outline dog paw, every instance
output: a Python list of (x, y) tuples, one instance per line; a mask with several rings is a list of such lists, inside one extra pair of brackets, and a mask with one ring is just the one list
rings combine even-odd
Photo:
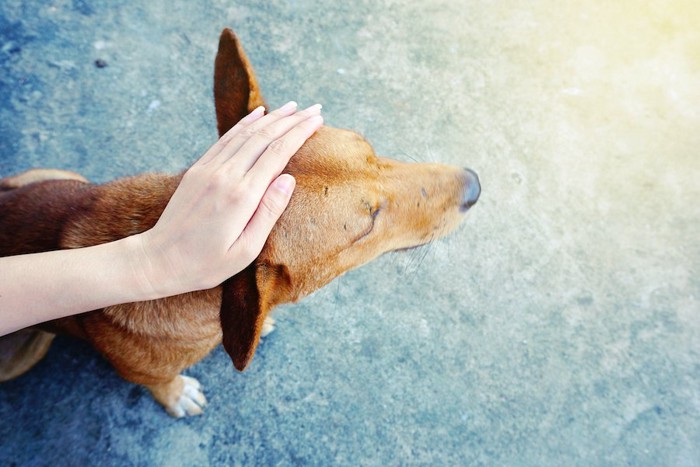
[(275, 330), (275, 321), (272, 317), (268, 316), (267, 316), (264, 321), (261, 331), (260, 335), (261, 337), (265, 337), (271, 333)]
[(201, 415), (203, 412), (203, 408), (207, 405), (207, 401), (202, 391), (202, 385), (194, 378), (181, 375), (177, 376), (182, 380), (182, 388), (179, 396), (174, 397), (167, 403), (164, 406), (168, 414), (176, 418), (187, 416)]

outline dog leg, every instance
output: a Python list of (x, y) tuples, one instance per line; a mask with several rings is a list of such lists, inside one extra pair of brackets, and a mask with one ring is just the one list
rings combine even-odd
[(5, 336), (0, 337), (0, 382), (4, 382), (20, 376), (29, 370), (45, 356), (55, 336), (56, 335), (36, 329), (29, 328), (21, 330)]
[(76, 173), (63, 170), (53, 169), (31, 169), (29, 170), (17, 175), (0, 179), (0, 190), (6, 190), (15, 189), (36, 182), (48, 180), (75, 180), (83, 182), (89, 182), (86, 178)]
[(171, 416), (178, 418), (189, 416), (199, 415), (203, 413), (203, 408), (207, 403), (206, 399), (203, 393), (201, 384), (194, 378), (182, 375), (178, 375), (170, 381), (166, 383), (162, 383), (145, 385), (150, 391), (155, 399), (162, 405)]

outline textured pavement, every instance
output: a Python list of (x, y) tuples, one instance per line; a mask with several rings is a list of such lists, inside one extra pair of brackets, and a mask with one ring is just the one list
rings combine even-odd
[(177, 1), (3, 0), (0, 4), (0, 176), (35, 167), (69, 168), (97, 182), (145, 171), (174, 172), (185, 168), (216, 139), (211, 79), (218, 35), (223, 27), (232, 27), (243, 41), (271, 106), (295, 99), (303, 106), (321, 101), (328, 124), (362, 132), (380, 154), (404, 160), (435, 161), (475, 168), (484, 184), (481, 199), (458, 232), (423, 249), (386, 256), (339, 279), (302, 302), (277, 310), (278, 330), (263, 341), (248, 371), (237, 374), (221, 347), (186, 373), (202, 381), (210, 403), (204, 416), (174, 421), (142, 389), (124, 381), (86, 344), (59, 337), (46, 358), (28, 375), (0, 387), (0, 465), (568, 465), (700, 465), (700, 28), (700, 8), (695, 1), (398, 1)]

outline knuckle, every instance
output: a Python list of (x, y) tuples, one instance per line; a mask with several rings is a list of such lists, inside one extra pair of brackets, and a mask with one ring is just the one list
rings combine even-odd
[(269, 127), (264, 127), (259, 129), (258, 129), (255, 134), (256, 137), (263, 140), (267, 142), (273, 141), (274, 140), (276, 136), (273, 129)]
[(228, 189), (227, 194), (229, 202), (239, 204), (244, 202), (248, 197), (249, 190), (247, 185), (244, 181), (240, 181), (239, 183), (234, 186), (232, 186)]
[(268, 147), (268, 150), (274, 153), (279, 155), (284, 154), (288, 151), (289, 146), (287, 142), (284, 138), (280, 138), (271, 142)]
[(263, 214), (269, 218), (275, 218), (279, 217), (282, 213), (284, 209), (283, 203), (278, 196), (272, 196), (268, 195), (263, 197), (261, 201), (260, 205), (263, 211)]
[(209, 182), (209, 188), (217, 191), (221, 189), (229, 184), (229, 180), (225, 173), (221, 171), (217, 171), (210, 175)]
[(258, 130), (257, 126), (251, 125), (241, 130), (240, 135), (241, 138), (245, 139), (249, 139), (257, 134)]

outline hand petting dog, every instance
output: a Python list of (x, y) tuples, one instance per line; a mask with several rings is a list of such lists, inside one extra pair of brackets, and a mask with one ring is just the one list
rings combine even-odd
[(257, 108), (225, 134), (186, 173), (156, 225), (146, 232), (113, 242), (85, 248), (12, 256), (0, 258), (0, 336), (42, 322), (122, 303), (154, 299), (214, 287), (242, 270), (257, 257), (274, 225), (288, 204), (295, 186), (295, 179), (289, 174), (280, 175), (290, 159), (310, 136), (323, 124), (319, 104), (299, 112), (295, 102), (291, 102), (265, 116), (263, 107)]
[(201, 414), (206, 403), (202, 387), (194, 378), (181, 374), (222, 343), (236, 370), (243, 371), (251, 362), (262, 337), (272, 329), (271, 312), (281, 304), (296, 302), (344, 274), (388, 252), (417, 247), (447, 235), (457, 227), (480, 196), (480, 180), (472, 170), (432, 163), (406, 163), (377, 155), (370, 143), (357, 132), (322, 125), (319, 105), (297, 112), (294, 102), (264, 116), (265, 103), (255, 73), (234, 31), (223, 29), (214, 65), (214, 99), (220, 140), (187, 171), (177, 174), (141, 174), (95, 185), (77, 173), (53, 169), (36, 169), (0, 179), (0, 333), (41, 323), (0, 339), (0, 383), (23, 375), (45, 356), (57, 332), (84, 339), (109, 361), (125, 380), (145, 386), (168, 413), (176, 417)]
[(156, 225), (151, 229), (138, 236), (143, 244), (144, 257), (142, 262), (150, 290), (143, 291), (153, 299), (196, 290), (212, 288), (244, 269), (259, 255), (270, 232), (288, 204), (295, 185), (295, 179), (289, 174), (280, 175), (292, 156), (323, 123), (318, 104), (296, 113), (296, 103), (290, 102), (277, 110), (264, 116), (264, 107), (258, 107), (226, 133), (188, 170)]

